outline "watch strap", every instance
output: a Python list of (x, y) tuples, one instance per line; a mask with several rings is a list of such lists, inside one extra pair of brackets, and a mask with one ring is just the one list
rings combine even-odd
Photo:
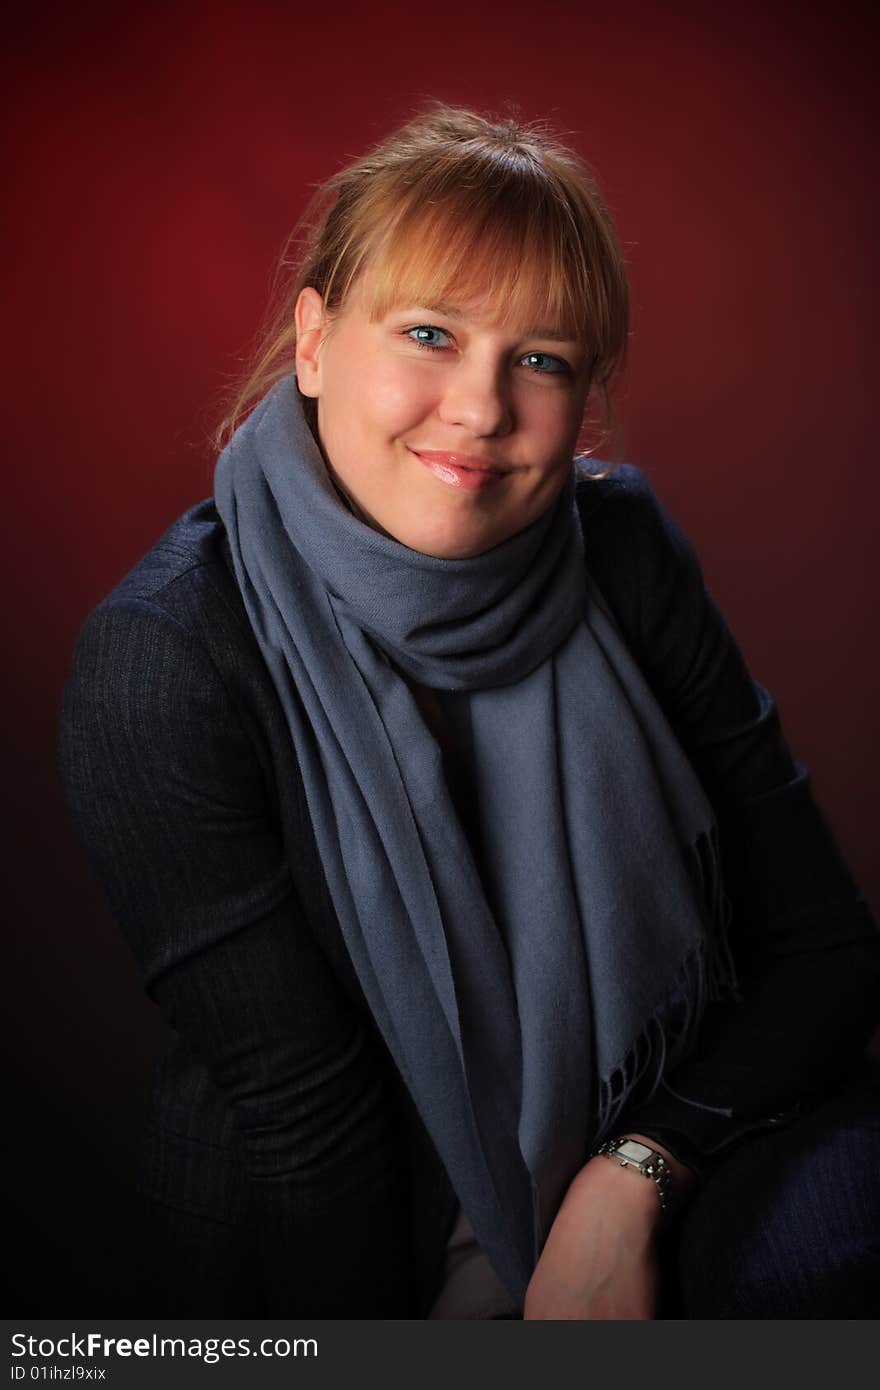
[(592, 1156), (602, 1155), (616, 1161), (623, 1167), (631, 1167), (656, 1184), (662, 1214), (668, 1215), (673, 1201), (673, 1180), (670, 1168), (663, 1155), (642, 1141), (623, 1135), (607, 1140), (597, 1148)]

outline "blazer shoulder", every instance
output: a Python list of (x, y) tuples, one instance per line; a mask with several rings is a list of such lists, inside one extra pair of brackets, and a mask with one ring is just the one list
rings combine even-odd
[(582, 511), (589, 513), (612, 498), (616, 503), (654, 497), (645, 469), (630, 463), (620, 463), (614, 464), (587, 456), (579, 456), (575, 461), (576, 496)]
[(255, 643), (232, 566), (225, 529), (212, 498), (199, 502), (177, 518), (104, 598), (87, 615), (78, 634), (77, 648), (87, 647), (96, 635), (107, 631), (127, 632), (134, 646), (138, 635), (163, 628), (170, 636), (176, 630), (175, 645), (201, 645), (219, 669), (240, 664), (244, 652), (250, 660)]
[(647, 471), (632, 464), (621, 464), (605, 477), (591, 476), (589, 469), (603, 466), (590, 460), (586, 469), (578, 467), (575, 496), (584, 538), (586, 568), (615, 613), (629, 642), (640, 644), (656, 610), (664, 604), (667, 593), (683, 584), (702, 586), (702, 571), (693, 545), (658, 497)]
[(201, 731), (205, 728), (234, 748), (228, 758), (245, 778), (254, 750), (268, 770), (265, 727), (273, 729), (279, 720), (270, 684), (230, 563), (223, 558), (225, 532), (212, 501), (205, 501), (178, 518), (112, 590), (87, 615), (78, 632), (60, 703), (60, 757), (74, 771), (99, 748), (111, 752), (122, 737), (143, 749), (158, 749), (160, 738), (167, 755), (191, 763), (202, 746)]
[(176, 591), (177, 582), (202, 571), (224, 587), (226, 579), (232, 579), (231, 570), (224, 557), (225, 531), (213, 499), (207, 498), (191, 507), (174, 521), (103, 599), (98, 607), (139, 600), (185, 614), (187, 585)]
[(61, 699), (58, 746), (62, 778), (74, 791), (79, 780), (101, 767), (108, 778), (127, 748), (133, 764), (152, 769), (156, 787), (165, 786), (165, 778), (202, 786), (221, 766), (229, 784), (246, 789), (254, 805), (270, 762), (264, 746), (263, 722), (273, 723), (272, 695), (264, 690), (268, 682), (234, 577), (220, 553), (225, 534), (212, 502), (202, 502), (177, 519), (113, 589), (87, 615), (79, 630)]
[(654, 532), (658, 534), (680, 535), (680, 529), (661, 501), (647, 470), (630, 463), (617, 464), (607, 476), (595, 476), (607, 466), (598, 460), (580, 459), (576, 461), (575, 499), (585, 530), (613, 528), (618, 531)]

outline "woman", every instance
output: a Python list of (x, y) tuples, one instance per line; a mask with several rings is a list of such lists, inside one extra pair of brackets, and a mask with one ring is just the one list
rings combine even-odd
[(865, 1177), (878, 1156), (876, 1067), (860, 1058), (876, 1022), (880, 940), (781, 734), (771, 696), (753, 681), (703, 583), (694, 553), (635, 468), (594, 469), (574, 457), (590, 403), (605, 400), (627, 340), (627, 287), (619, 245), (596, 186), (575, 155), (543, 129), (437, 105), (328, 181), (296, 270), (230, 418), (212, 499), (184, 515), (88, 619), (80, 637), (62, 719), (61, 771), (83, 842), (172, 1035), (157, 1068), (146, 1164), (149, 1311), (153, 1314), (579, 1318), (866, 1316), (878, 1308), (877, 1200)]

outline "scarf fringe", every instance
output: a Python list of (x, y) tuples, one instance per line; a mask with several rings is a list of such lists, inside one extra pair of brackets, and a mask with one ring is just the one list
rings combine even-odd
[(591, 1147), (609, 1137), (638, 1087), (650, 1084), (646, 1094), (639, 1099), (646, 1101), (652, 1097), (663, 1080), (665, 1070), (674, 1068), (692, 1049), (707, 1003), (739, 998), (736, 970), (729, 939), (732, 910), (722, 882), (718, 830), (714, 825), (707, 831), (701, 831), (694, 843), (685, 849), (685, 860), (706, 930), (702, 941), (685, 956), (669, 994), (649, 1018), (621, 1064), (599, 1083), (596, 1128)]

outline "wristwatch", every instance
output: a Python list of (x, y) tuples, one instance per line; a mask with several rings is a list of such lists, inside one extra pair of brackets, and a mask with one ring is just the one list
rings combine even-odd
[(624, 1136), (607, 1140), (596, 1150), (594, 1155), (603, 1155), (618, 1161), (622, 1167), (630, 1166), (656, 1184), (661, 1208), (664, 1214), (668, 1213), (672, 1197), (673, 1184), (671, 1171), (663, 1155), (641, 1141)]

